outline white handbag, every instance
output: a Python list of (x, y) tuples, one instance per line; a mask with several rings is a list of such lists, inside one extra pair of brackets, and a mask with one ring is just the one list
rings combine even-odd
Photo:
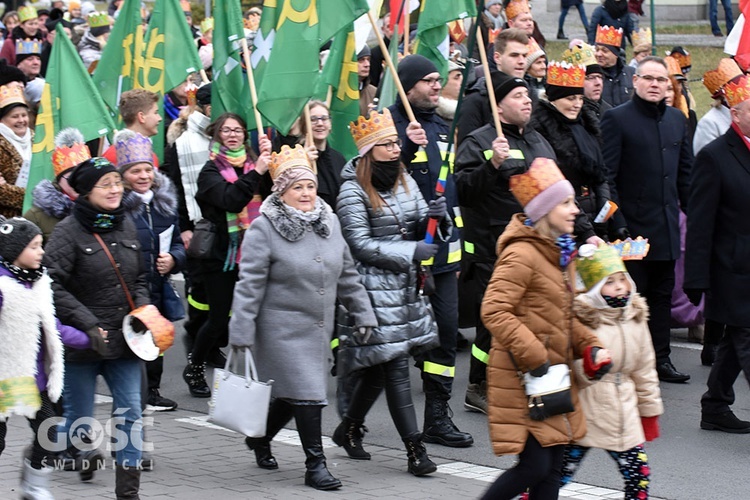
[(225, 369), (214, 369), (214, 375), (212, 396), (209, 405), (209, 421), (220, 426), (240, 433), (248, 437), (264, 437), (266, 433), (266, 425), (271, 395), (271, 391), (273, 380), (262, 382), (258, 380), (255, 364), (250, 349), (245, 347), (245, 371), (244, 376), (232, 372), (232, 362), (235, 349), (231, 349), (227, 357)]
[(523, 375), (526, 394), (528, 398), (528, 404), (530, 419), (539, 421), (544, 420), (552, 416), (574, 411), (571, 396), (570, 369), (567, 364), (558, 364), (550, 366), (545, 376), (536, 377), (527, 372)]

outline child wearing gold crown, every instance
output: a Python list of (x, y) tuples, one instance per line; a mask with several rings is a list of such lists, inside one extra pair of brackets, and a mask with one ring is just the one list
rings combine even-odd
[(585, 437), (567, 446), (564, 455), (562, 485), (570, 482), (590, 448), (603, 448), (615, 460), (624, 479), (625, 499), (647, 499), (651, 473), (643, 443), (659, 437), (658, 416), (664, 412), (655, 364), (655, 356), (648, 327), (648, 307), (644, 298), (638, 294), (620, 256), (615, 248), (603, 244), (597, 248), (592, 245), (583, 245), (579, 250), (576, 268), (588, 292), (576, 297), (574, 311), (579, 321), (593, 330), (612, 355), (612, 368), (596, 384), (584, 376), (581, 362), (576, 362), (576, 377), (580, 388), (579, 396), (586, 419), (587, 431)]

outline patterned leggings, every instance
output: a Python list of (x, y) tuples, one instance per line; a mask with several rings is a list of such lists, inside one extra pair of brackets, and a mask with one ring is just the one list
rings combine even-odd
[[(625, 482), (625, 500), (642, 500), (648, 498), (648, 491), (650, 480), (650, 470), (646, 453), (642, 445), (620, 452), (606, 450), (616, 462)], [(565, 447), (562, 473), (561, 486), (571, 482), (582, 461), (590, 448), (577, 445), (569, 445)]]

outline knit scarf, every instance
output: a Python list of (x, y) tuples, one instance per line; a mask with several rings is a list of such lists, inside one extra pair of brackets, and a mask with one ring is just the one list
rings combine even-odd
[(501, 29), (505, 23), (505, 19), (503, 18), (501, 14), (497, 16), (493, 16), (489, 11), (490, 10), (485, 9), (483, 12), (486, 17), (493, 23), (494, 27), (494, 29)]
[(16, 279), (21, 282), (36, 282), (43, 276), (45, 269), (44, 265), (36, 269), (26, 269), (15, 265), (5, 260), (0, 260), (0, 265), (4, 266), (7, 270), (11, 272)]
[(182, 107), (175, 104), (169, 94), (167, 94), (164, 99), (164, 111), (167, 116), (172, 120), (174, 120), (178, 118), (180, 111)]
[(115, 210), (106, 212), (96, 208), (84, 197), (78, 197), (74, 204), (72, 214), (81, 225), (90, 233), (107, 233), (119, 228), (123, 221), (125, 216), (125, 210), (122, 204)]
[[(240, 259), (240, 249), (241, 237), (252, 221), (260, 215), (260, 208), (262, 200), (258, 192), (253, 197), (247, 205), (240, 213), (226, 212), (229, 244), (223, 271), (233, 270)], [(209, 159), (213, 161), (222, 176), (227, 182), (235, 183), (239, 178), (234, 168), (242, 168), (244, 175), (254, 169), (254, 162), (249, 160), (244, 146), (231, 150), (215, 141), (210, 146)]]
[(630, 293), (628, 292), (625, 296), (621, 297), (612, 296), (606, 295), (601, 295), (609, 307), (616, 308), (621, 308), (627, 305), (630, 298)]
[[(559, 262), (562, 269), (565, 269), (571, 261), (577, 254), (577, 250), (575, 241), (572, 235), (568, 234), (565, 234), (558, 237), (555, 242), (556, 246), (559, 248), (561, 253)], [(531, 219), (526, 218), (524, 221), (524, 225), (534, 228)]]

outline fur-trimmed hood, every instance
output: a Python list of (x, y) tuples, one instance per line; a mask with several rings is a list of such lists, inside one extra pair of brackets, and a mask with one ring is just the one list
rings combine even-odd
[(644, 322), (648, 320), (649, 314), (648, 306), (645, 299), (638, 292), (633, 292), (629, 302), (624, 308), (611, 308), (613, 307), (600, 308), (596, 307), (591, 297), (586, 294), (582, 294), (576, 297), (574, 304), (574, 312), (577, 318), (586, 326), (593, 330), (598, 328), (601, 324), (614, 324), (621, 321), (632, 320), (639, 322)]
[(284, 238), (292, 242), (300, 240), (304, 236), (307, 224), (311, 225), (313, 231), (320, 236), (324, 238), (329, 238), (331, 234), (331, 223), (332, 211), (331, 207), (320, 198), (316, 199), (316, 208), (321, 207), (320, 217), (309, 223), (290, 213), (286, 208), (278, 193), (273, 193), (261, 204), (260, 213), (267, 217), (274, 229)]
[(438, 106), (436, 110), (437, 114), (447, 121), (451, 121), (454, 119), (457, 107), (458, 101), (454, 99), (451, 99), (440, 96), (438, 100)]
[(181, 114), (170, 125), (167, 132), (167, 143), (169, 146), (173, 145), (182, 134), (189, 130), (204, 135), (208, 140), (211, 137), (205, 134), (205, 130), (211, 122), (210, 118), (206, 116), (200, 111), (196, 109), (196, 110), (186, 117)]
[[(152, 202), (155, 210), (165, 216), (173, 216), (177, 214), (177, 197), (176, 190), (171, 180), (162, 173), (155, 171), (154, 184), (152, 188), (154, 194)], [(123, 197), (122, 204), (128, 214), (132, 216), (137, 214), (141, 209), (142, 201), (140, 197), (132, 191), (128, 190)]]
[(59, 219), (63, 219), (71, 213), (73, 206), (73, 201), (66, 195), (56, 188), (54, 184), (49, 180), (46, 179), (39, 182), (32, 192), (32, 204), (40, 209), (44, 213), (49, 216)]

